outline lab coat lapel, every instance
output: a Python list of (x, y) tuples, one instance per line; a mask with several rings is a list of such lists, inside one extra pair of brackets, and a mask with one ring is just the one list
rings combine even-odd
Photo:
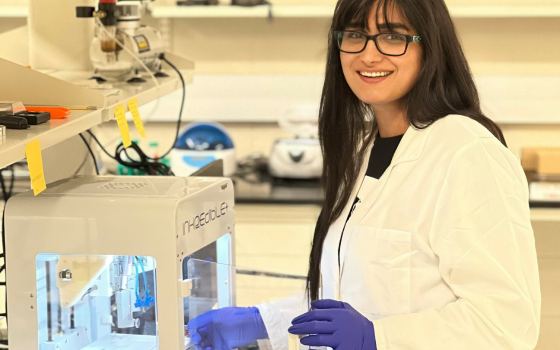
[[(362, 185), (362, 181), (367, 171), (368, 162), (364, 162), (361, 167), (357, 181), (352, 191), (350, 198), (340, 216), (331, 226), (326, 240), (332, 240), (331, 244), (326, 243), (323, 252), (323, 256), (328, 258), (323, 258), (321, 265), (322, 285), (322, 298), (332, 298), (340, 300), (339, 285), (340, 267), (338, 263), (338, 245), (354, 200), (358, 193)], [(368, 145), (364, 155), (365, 160), (369, 158), (373, 145), (373, 141)]]
[[(339, 218), (331, 225), (331, 229), (333, 229), (337, 232), (342, 232), (346, 223), (347, 218), (351, 208), (354, 200), (362, 186), (362, 181), (364, 178), (367, 171), (368, 165), (367, 161), (362, 164), (358, 177), (358, 179), (353, 189), (351, 196)], [(364, 159), (369, 159), (373, 145), (373, 141), (367, 148), (364, 154)]]
[[(355, 228), (361, 221), (371, 208), (381, 193), (391, 175), (392, 169), (398, 164), (419, 159), (424, 149), (427, 138), (425, 129), (416, 130), (413, 126), (409, 126), (402, 139), (397, 149), (389, 166), (379, 180), (373, 179), (367, 179), (376, 182), (364, 186), (362, 185), (357, 193), (358, 198), (362, 201), (355, 209), (354, 213), (347, 222), (340, 251), (340, 258), (339, 281), (341, 280), (344, 269), (344, 264), (346, 257), (346, 248), (348, 243)], [(368, 157), (364, 159), (366, 172), (369, 159), (370, 151)], [(362, 176), (360, 173), (360, 180), (365, 176), (365, 170)], [(350, 199), (354, 200), (355, 196)]]

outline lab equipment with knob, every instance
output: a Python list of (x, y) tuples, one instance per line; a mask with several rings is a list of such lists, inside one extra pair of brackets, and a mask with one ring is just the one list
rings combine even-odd
[(142, 1), (99, 0), (98, 11), (93, 7), (76, 7), (76, 16), (80, 18), (94, 18), (96, 22), (95, 35), (90, 47), (90, 58), (94, 68), (93, 78), (99, 82), (110, 81), (126, 81), (132, 83), (141, 83), (146, 81), (140, 74), (146, 67), (157, 77), (163, 77), (167, 76), (162, 70), (162, 63), (161, 58), (165, 51), (164, 43), (160, 32), (154, 28), (140, 24), (143, 8)]
[(5, 214), (5, 240), (10, 350), (111, 350), (190, 349), (191, 343), (186, 326), (190, 320), (210, 310), (235, 305), (234, 240), (234, 205), (232, 181), (224, 178), (194, 177), (98, 177), (86, 176), (62, 180), (51, 184), (47, 190), (36, 197), (30, 192), (19, 194), (7, 203)]

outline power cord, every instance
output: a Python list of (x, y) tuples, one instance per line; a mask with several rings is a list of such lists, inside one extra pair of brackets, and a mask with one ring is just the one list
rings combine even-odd
[(99, 170), (95, 156), (89, 144), (83, 135), (80, 133), (79, 135), (83, 141), (87, 148), (92, 158), (94, 164), (95, 170), (97, 175), (99, 175)]
[[(149, 175), (153, 175), (174, 176), (174, 175), (169, 166), (157, 161), (159, 160), (147, 156), (137, 144), (133, 143), (127, 148), (124, 147), (123, 143), (120, 143), (116, 149), (115, 160), (126, 167), (142, 171)], [(127, 153), (128, 149), (132, 149), (136, 152), (138, 160), (136, 160)], [(126, 159), (122, 156), (126, 156)]]
[[(1, 235), (2, 253), (3, 262), (2, 267), (5, 274), (6, 266), (6, 255), (5, 232), (5, 215), (7, 202), (6, 200), (4, 207), (2, 215), (1, 225), (2, 225), (1, 229), (2, 229)], [(8, 325), (8, 315), (7, 292), (7, 278), (5, 281), (0, 283), (4, 288), (4, 296), (5, 302), (4, 304), (5, 308), (5, 312), (0, 315), (6, 318), (6, 325)], [(0, 344), (7, 346), (8, 342), (0, 341)]]
[(88, 133), (106, 155), (120, 164), (128, 168), (135, 169), (142, 171), (149, 175), (154, 175), (175, 176), (168, 166), (157, 161), (159, 160), (147, 156), (136, 143), (132, 143), (128, 149), (133, 149), (136, 153), (138, 160), (130, 156), (127, 151), (122, 142), (117, 147), (114, 156), (109, 153), (94, 134), (88, 129)]
[[(11, 165), (5, 168), (1, 169), (0, 170), (0, 185), (2, 192), (3, 197), (2, 197), (4, 201), (6, 201), (12, 196), (15, 180), (15, 176), (14, 167), (15, 166)], [(11, 171), (10, 182), (10, 183), (9, 187), (6, 186), (6, 182), (5, 181), (3, 172), (5, 171), (7, 170)]]
[[(13, 190), (15, 181), (15, 177), (14, 164), (8, 167), (0, 170), (0, 185), (2, 190), (4, 203), (4, 207), (2, 215), (1, 224), (1, 235), (2, 253), (0, 254), (0, 258), (4, 260), (0, 268), (0, 275), (3, 271), (5, 275), (6, 270), (5, 227), (5, 214), (7, 202), (13, 194)], [(0, 282), (0, 287), (4, 287), (4, 304), (5, 312), (0, 313), (0, 317), (5, 317), (6, 321), (6, 325), (8, 325), (8, 315), (7, 292), (7, 281), (5, 278), (4, 282)], [(6, 184), (4, 180), (4, 176), (3, 172), (6, 170), (11, 170), (11, 180), (9, 188), (6, 188)], [(0, 340), (0, 349), (8, 349), (8, 340)]]
[(109, 157), (114, 160), (117, 160), (114, 156), (109, 153), (102, 145), (95, 135), (89, 130), (87, 130), (88, 133), (94, 140), (105, 154)]
[(182, 86), (182, 96), (179, 114), (176, 131), (175, 138), (169, 150), (162, 155), (161, 158), (166, 157), (172, 150), (175, 146), (178, 139), (181, 125), (182, 118), (182, 114), (186, 97), (186, 87), (183, 75), (182, 74), (179, 69), (168, 60), (166, 59), (164, 55), (161, 55), (161, 59), (169, 65), (178, 75), (180, 79)]
[[(7, 202), (13, 194), (13, 190), (15, 181), (15, 177), (14, 164), (8, 167), (0, 170), (0, 184), (3, 195), (4, 205), (1, 222), (1, 235), (2, 253), (0, 254), (0, 258), (4, 260), (0, 268), (0, 274), (6, 271), (5, 227), (5, 213)], [(7, 293), (7, 280), (3, 281), (5, 282), (0, 282), (0, 286), (4, 288), (4, 294), (5, 304), (4, 302), (5, 311), (4, 313), (0, 313), (0, 317), (6, 317), (6, 326), (8, 323), (8, 316)], [(2, 173), (6, 170), (11, 170), (11, 180), (9, 188), (6, 188), (6, 184), (4, 180), (4, 174)], [(0, 349), (8, 349), (8, 344), (7, 340), (0, 340)]]

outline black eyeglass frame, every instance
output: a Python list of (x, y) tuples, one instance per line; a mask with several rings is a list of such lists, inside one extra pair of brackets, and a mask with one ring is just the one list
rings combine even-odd
[[(335, 31), (335, 38), (338, 49), (342, 52), (346, 53), (355, 54), (363, 52), (366, 48), (369, 41), (373, 41), (376, 46), (377, 50), (384, 55), (389, 56), (396, 57), (405, 55), (408, 49), (409, 44), (414, 42), (419, 43), (422, 41), (421, 37), (398, 33), (382, 33), (374, 35), (368, 35), (362, 32), (354, 31)], [(377, 38), (382, 35), (389, 35), (399, 35), (403, 36), (407, 39), (405, 49), (403, 53), (397, 55), (384, 53), (380, 48), (377, 41)], [(359, 51), (355, 52), (345, 51), (341, 49), (342, 36), (345, 32), (348, 33), (357, 33), (365, 36), (366, 40), (363, 48)]]

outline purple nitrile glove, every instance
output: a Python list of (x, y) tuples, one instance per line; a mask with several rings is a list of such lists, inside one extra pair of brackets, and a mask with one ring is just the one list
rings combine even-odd
[(309, 346), (326, 346), (336, 350), (377, 350), (373, 323), (366, 318), (347, 303), (326, 299), (312, 302), (311, 305), (314, 310), (310, 311), (295, 318), (292, 322), (292, 326), (288, 329), (289, 333), (299, 335), (308, 335), (300, 340), (301, 344)]
[(245, 345), (257, 340), (268, 338), (268, 334), (258, 308), (254, 307), (228, 307), (207, 312), (191, 320), (187, 325), (191, 340), (194, 344), (197, 350), (231, 350)]

